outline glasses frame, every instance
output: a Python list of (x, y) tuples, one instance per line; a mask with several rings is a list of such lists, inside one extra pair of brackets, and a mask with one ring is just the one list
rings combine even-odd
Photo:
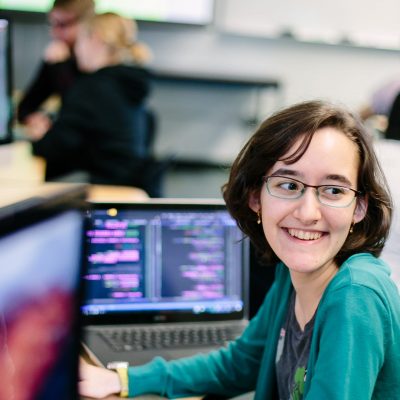
[(77, 17), (73, 17), (75, 18), (69, 18), (71, 19), (65, 21), (57, 20), (53, 20), (53, 21), (49, 19), (48, 21), (48, 25), (50, 29), (67, 29), (79, 23), (80, 19)]
[[(303, 196), (307, 188), (311, 188), (315, 189), (316, 196), (319, 203), (325, 206), (335, 208), (347, 208), (353, 203), (356, 198), (362, 196), (363, 192), (346, 186), (340, 185), (333, 185), (329, 184), (319, 185), (310, 185), (303, 182), (297, 179), (290, 177), (282, 175), (266, 175), (262, 177), (262, 181), (266, 183), (267, 192), (273, 197), (285, 200), (297, 200)], [(269, 187), (268, 183), (270, 178), (277, 178), (283, 178), (291, 180), (303, 185), (303, 187), (298, 196), (290, 198), (282, 197), (272, 194)], [(319, 189), (325, 187), (336, 187), (341, 188), (352, 191), (355, 194), (351, 201), (346, 205), (337, 206), (325, 203), (320, 199), (320, 194)]]

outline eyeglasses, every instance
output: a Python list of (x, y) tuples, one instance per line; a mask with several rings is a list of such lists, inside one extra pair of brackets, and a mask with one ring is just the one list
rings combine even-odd
[(49, 20), (48, 23), (51, 29), (63, 29), (68, 28), (76, 24), (79, 20), (78, 18), (71, 18), (73, 19), (65, 20), (66, 21), (58, 20)]
[(270, 195), (281, 199), (294, 200), (302, 197), (308, 187), (315, 189), (317, 198), (320, 203), (327, 206), (339, 208), (344, 208), (350, 206), (356, 197), (360, 196), (362, 192), (344, 186), (334, 185), (308, 185), (296, 179), (290, 178), (283, 176), (274, 175), (272, 176), (265, 176), (261, 178), (266, 184), (267, 191)]

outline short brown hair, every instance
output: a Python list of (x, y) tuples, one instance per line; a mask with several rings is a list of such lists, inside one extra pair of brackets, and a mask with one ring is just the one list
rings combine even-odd
[[(360, 161), (359, 166), (357, 188), (364, 193), (368, 204), (365, 218), (354, 226), (354, 231), (348, 237), (335, 259), (339, 265), (354, 253), (368, 252), (376, 256), (380, 255), (389, 232), (392, 216), (392, 202), (387, 183), (374, 151), (371, 138), (358, 117), (343, 108), (324, 101), (310, 101), (294, 105), (275, 114), (263, 122), (238, 155), (232, 166), (228, 182), (222, 188), (224, 198), (229, 211), (245, 234), (249, 236), (256, 248), (268, 262), (278, 261), (277, 257), (267, 242), (261, 226), (256, 223), (256, 216), (249, 206), (249, 194), (260, 192), (263, 182), (261, 178), (279, 160), (291, 164), (300, 159), (307, 149), (316, 131), (325, 127), (333, 127), (344, 133), (358, 148)], [(301, 144), (294, 154), (281, 159), (289, 151), (300, 137)]]
[(94, 15), (95, 11), (95, 5), (94, 0), (54, 0), (53, 4), (52, 9), (57, 8), (69, 11), (74, 12), (79, 19), (83, 19), (88, 18)]

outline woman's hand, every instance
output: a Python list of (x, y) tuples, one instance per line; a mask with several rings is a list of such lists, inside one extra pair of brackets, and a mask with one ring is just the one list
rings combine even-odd
[(27, 137), (31, 140), (36, 141), (41, 139), (47, 132), (51, 127), (52, 123), (49, 117), (43, 112), (38, 111), (30, 114), (25, 118), (24, 123), (24, 132)]
[(46, 49), (45, 48), (44, 56), (44, 60), (47, 62), (52, 64), (62, 62), (66, 60), (70, 57), (71, 57), (71, 52), (67, 44), (62, 41), (58, 40), (53, 40), (55, 41), (50, 42)]
[(104, 368), (94, 366), (82, 361), (80, 363), (80, 380), (78, 384), (79, 394), (82, 396), (90, 397), (99, 399), (114, 394), (120, 393), (121, 389), (120, 381), (117, 373)]

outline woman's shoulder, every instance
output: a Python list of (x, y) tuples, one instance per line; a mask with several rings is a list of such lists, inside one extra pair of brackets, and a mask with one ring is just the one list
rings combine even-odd
[(343, 262), (339, 269), (339, 271), (333, 280), (333, 286), (362, 285), (374, 287), (374, 286), (379, 285), (384, 281), (391, 281), (390, 276), (391, 270), (388, 264), (381, 259), (369, 253), (360, 253), (353, 255)]
[(359, 253), (348, 258), (341, 266), (338, 272), (327, 287), (324, 296), (324, 301), (327, 303), (334, 301), (349, 302), (356, 298), (368, 298), (396, 307), (400, 312), (400, 299), (399, 290), (390, 276), (391, 271), (389, 266), (382, 260), (368, 253)]

